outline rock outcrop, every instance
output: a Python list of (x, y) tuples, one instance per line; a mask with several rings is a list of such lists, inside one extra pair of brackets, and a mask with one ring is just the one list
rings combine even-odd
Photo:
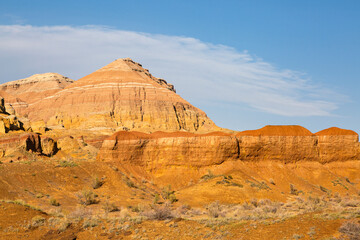
[(327, 162), (337, 161), (354, 160), (358, 160), (360, 155), (360, 151), (359, 136), (355, 131), (342, 129), (336, 127), (332, 127), (315, 133), (316, 137), (317, 135), (319, 150), (319, 156), (322, 161)]
[[(169, 84), (164, 80), (153, 77), (148, 70), (130, 59), (119, 59), (93, 73), (78, 80), (61, 90), (55, 89), (53, 94), (42, 94), (40, 98), (30, 101), (32, 94), (26, 95), (16, 95), (28, 103), (28, 107), (21, 110), (21, 114), (26, 114), (31, 121), (44, 120), (49, 128), (58, 127), (93, 130), (111, 130), (112, 134), (116, 130), (138, 130), (151, 132), (160, 130), (167, 131), (173, 131), (184, 130), (192, 132), (206, 132), (218, 129), (203, 111), (193, 106), (176, 94), (173, 85)], [(9, 83), (2, 88), (13, 95), (15, 91), (9, 91), (10, 86), (14, 85)]]
[(318, 154), (317, 137), (307, 129), (300, 126), (293, 126), (266, 126), (257, 130), (250, 130), (241, 132), (236, 135), (239, 141), (240, 147), (240, 160), (255, 161), (270, 160), (286, 162), (287, 163), (301, 161), (320, 161)]
[(17, 134), (9, 135), (4, 135), (0, 137), (0, 151), (3, 152), (3, 155), (10, 155), (14, 153), (19, 153), (20, 150), (29, 151), (41, 154), (42, 152), (41, 143), (41, 139), (39, 134), (31, 133), (21, 133)]
[(16, 113), (14, 111), (13, 114), (10, 114), (6, 111), (5, 102), (4, 98), (0, 97), (0, 134), (3, 133), (3, 134), (8, 132), (12, 130), (21, 130), (22, 128), (22, 124), (17, 118), (14, 114)]
[(223, 162), (227, 160), (237, 160), (239, 152), (239, 146), (236, 137), (220, 132), (214, 132), (206, 134), (195, 134), (183, 132), (174, 132), (170, 133), (160, 132), (149, 134), (137, 132), (132, 132), (122, 131), (116, 133), (112, 136), (104, 141), (102, 147), (98, 156), (98, 160), (103, 161), (120, 161), (125, 164), (140, 166), (147, 170), (151, 171), (163, 167), (179, 166), (186, 167), (201, 167), (221, 164)]
[(28, 113), (27, 108), (33, 104), (34, 104), (64, 88), (73, 82), (73, 80), (56, 73), (46, 73), (42, 74), (36, 74), (27, 78), (13, 81), (5, 83), (0, 85), (0, 96), (4, 97), (7, 101), (7, 104), (13, 108), (14, 108), (17, 113), (23, 115)]
[(337, 129), (337, 131), (329, 130), (325, 130), (315, 134), (300, 126), (267, 126), (261, 129), (241, 132), (235, 135), (218, 132), (203, 134), (195, 134), (178, 132), (170, 133), (157, 132), (150, 134), (135, 132), (128, 132), (124, 131), (118, 132), (104, 141), (101, 149), (98, 155), (98, 160), (103, 161), (120, 161), (121, 163), (139, 166), (143, 167), (150, 171), (157, 168), (175, 166), (202, 167), (221, 164), (225, 161), (249, 161), (253, 162), (266, 161), (279, 161), (285, 163), (291, 163), (305, 161), (311, 161), (325, 163), (336, 161), (341, 161), (356, 160), (360, 159), (360, 145), (358, 141), (358, 135), (354, 132), (345, 130)]

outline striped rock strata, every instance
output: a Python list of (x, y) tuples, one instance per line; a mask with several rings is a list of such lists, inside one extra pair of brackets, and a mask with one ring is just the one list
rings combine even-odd
[(305, 161), (313, 161), (324, 163), (335, 161), (339, 161), (356, 160), (360, 159), (360, 146), (358, 136), (355, 132), (339, 129), (334, 132), (333, 128), (313, 134), (308, 130), (300, 126), (267, 126), (258, 130), (246, 131), (233, 135), (216, 132), (206, 134), (164, 133), (157, 133), (149, 134), (134, 132), (119, 132), (104, 141), (98, 156), (98, 161), (112, 161), (135, 165), (143, 167), (150, 171), (164, 166), (179, 166), (202, 167), (221, 164), (226, 161), (280, 161), (286, 163)]
[[(21, 96), (29, 107), (21, 109), (21, 114), (27, 114), (31, 121), (44, 120), (49, 127), (62, 127), (74, 129), (99, 130), (128, 130), (133, 129), (143, 131), (155, 131), (159, 130), (168, 131), (184, 130), (193, 132), (214, 130), (218, 129), (203, 111), (193, 106), (176, 94), (173, 85), (169, 84), (164, 80), (153, 77), (147, 69), (129, 59), (119, 59), (93, 73), (78, 80), (60, 90), (54, 90), (55, 92), (40, 99), (29, 101), (29, 97), (25, 97), (23, 92)], [(15, 93), (9, 91), (9, 86), (5, 90), (10, 93)]]
[(27, 78), (9, 82), (0, 85), (0, 96), (6, 99), (6, 105), (7, 109), (12, 108), (19, 114), (22, 115), (28, 113), (28, 107), (35, 104), (39, 102), (43, 99), (54, 94), (55, 93), (64, 88), (74, 81), (57, 73), (45, 73), (43, 74), (36, 74)]

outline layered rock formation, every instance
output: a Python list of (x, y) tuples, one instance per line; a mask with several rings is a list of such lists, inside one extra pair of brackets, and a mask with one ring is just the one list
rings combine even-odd
[(227, 160), (237, 160), (239, 152), (239, 145), (237, 139), (233, 136), (219, 132), (214, 132), (206, 134), (196, 134), (180, 132), (167, 133), (163, 132), (157, 132), (150, 134), (135, 132), (120, 131), (104, 141), (102, 147), (98, 156), (98, 160), (103, 161), (120, 161), (125, 164), (131, 164), (139, 166), (150, 171), (157, 168), (173, 166), (194, 167), (199, 167), (217, 165)]
[(18, 114), (26, 114), (28, 106), (34, 104), (64, 88), (74, 81), (57, 73), (45, 73), (43, 74), (36, 74), (27, 78), (9, 82), (0, 85), (0, 96), (4, 97), (7, 101), (8, 105), (15, 109)]
[(129, 59), (119, 59), (89, 75), (84, 77), (65, 87), (61, 90), (49, 87), (46, 91), (41, 91), (41, 96), (33, 100), (34, 94), (30, 94), (29, 87), (21, 87), (23, 83), (7, 83), (0, 88), (23, 99), (27, 103), (27, 107), (21, 108), (21, 115), (26, 114), (31, 121), (44, 120), (50, 128), (60, 127), (80, 129), (100, 130), (126, 130), (135, 129), (143, 131), (154, 131), (158, 130), (171, 131), (184, 130), (193, 132), (200, 131), (206, 132), (210, 130), (218, 129), (203, 111), (193, 106), (176, 94), (173, 85), (169, 84), (164, 80), (153, 77), (147, 69)]
[(285, 162), (310, 161), (321, 161), (318, 157), (317, 137), (313, 135), (310, 131), (300, 126), (266, 126), (260, 129), (244, 131), (237, 134), (236, 135), (239, 140), (240, 146), (240, 159), (252, 161), (273, 160)]
[(40, 135), (33, 133), (19, 133), (21, 134), (17, 134), (5, 136), (0, 137), (0, 149), (1, 157), (5, 156), (6, 155), (11, 155), (15, 153), (20, 153), (20, 151), (29, 151), (41, 154), (42, 152)]
[(315, 133), (318, 139), (319, 153), (320, 158), (325, 162), (339, 161), (350, 160), (355, 160), (359, 159), (360, 153), (359, 135), (355, 131), (342, 129), (336, 127), (332, 127)]
[(14, 115), (15, 113), (14, 111), (10, 111), (13, 113), (11, 114), (6, 111), (5, 102), (4, 98), (0, 97), (0, 133), (6, 133), (12, 130), (18, 130), (22, 129), (22, 123), (19, 121), (18, 120), (16, 116)]
[(360, 159), (360, 145), (358, 141), (358, 135), (352, 131), (337, 129), (337, 131), (330, 129), (313, 134), (308, 130), (300, 126), (267, 126), (261, 129), (241, 132), (235, 135), (226, 134), (217, 132), (205, 134), (175, 133), (158, 133), (148, 134), (136, 132), (119, 132), (104, 141), (98, 156), (98, 160), (103, 161), (118, 161), (125, 164), (130, 164), (143, 167), (149, 170), (151, 170), (165, 166), (178, 166), (201, 167), (220, 164), (226, 161), (279, 161), (286, 163), (305, 161), (313, 161), (324, 163), (335, 161), (343, 161)]

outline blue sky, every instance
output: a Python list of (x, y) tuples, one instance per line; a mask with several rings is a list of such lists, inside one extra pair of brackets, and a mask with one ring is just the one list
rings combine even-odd
[(13, 1), (0, 1), (0, 82), (23, 78), (36, 73), (53, 71), (77, 79), (120, 57), (130, 57), (148, 67), (155, 76), (163, 77), (175, 85), (180, 95), (196, 106), (202, 109), (220, 126), (238, 130), (259, 128), (268, 124), (299, 124), (314, 132), (332, 126), (338, 126), (360, 132), (359, 84), (360, 68), (360, 1), (322, 1), (256, 1), (112, 1), (108, 0), (98, 1), (84, 0), (70, 1)]

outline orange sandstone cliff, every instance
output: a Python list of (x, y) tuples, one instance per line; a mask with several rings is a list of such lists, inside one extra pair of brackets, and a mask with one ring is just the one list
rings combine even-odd
[(148, 134), (136, 132), (118, 132), (104, 141), (97, 158), (102, 161), (117, 161), (144, 167), (150, 170), (160, 167), (180, 166), (201, 167), (220, 164), (226, 161), (279, 161), (285, 163), (304, 161), (313, 161), (324, 163), (338, 161), (358, 160), (360, 147), (357, 134), (353, 132), (346, 135), (337, 135), (347, 131), (345, 130), (339, 130), (335, 135), (331, 131), (325, 130), (321, 133), (313, 134), (308, 130), (300, 126), (267, 126), (261, 129), (241, 132), (234, 135), (216, 132), (205, 134), (173, 133), (158, 133)]

